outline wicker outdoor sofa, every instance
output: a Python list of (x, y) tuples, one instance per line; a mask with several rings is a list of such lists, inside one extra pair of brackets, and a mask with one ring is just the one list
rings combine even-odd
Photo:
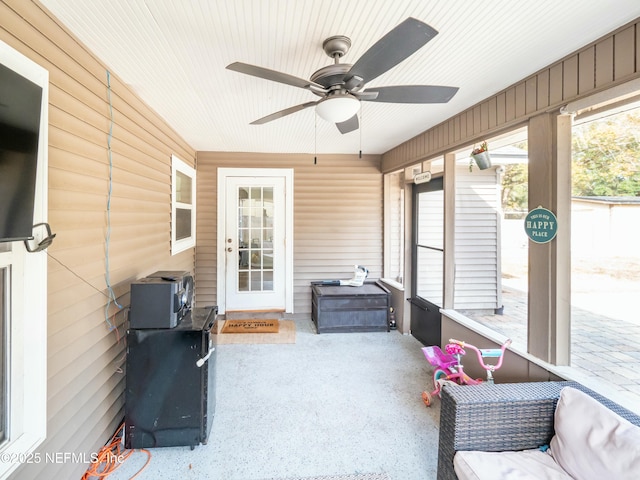
[(562, 388), (569, 386), (583, 391), (614, 412), (636, 425), (640, 426), (640, 416), (635, 414), (576, 382), (539, 382), (468, 386), (448, 385), (444, 387), (442, 392), (437, 480), (457, 480), (453, 464), (454, 456), (457, 451), (477, 451), (496, 452), (535, 449), (548, 444), (554, 434), (554, 413)]

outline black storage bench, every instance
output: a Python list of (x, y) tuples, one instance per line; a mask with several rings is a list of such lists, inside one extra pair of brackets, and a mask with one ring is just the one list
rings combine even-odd
[(360, 287), (325, 285), (320, 282), (312, 282), (312, 320), (316, 327), (317, 333), (390, 331), (389, 320), (391, 293), (383, 285), (377, 282), (366, 282)]

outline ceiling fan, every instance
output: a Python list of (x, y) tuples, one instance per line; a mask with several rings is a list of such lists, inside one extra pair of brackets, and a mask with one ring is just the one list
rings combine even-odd
[(409, 17), (386, 34), (372, 46), (353, 64), (339, 63), (339, 59), (346, 54), (351, 45), (351, 40), (345, 36), (332, 36), (323, 41), (323, 49), (328, 56), (334, 59), (334, 64), (319, 69), (307, 80), (284, 73), (257, 66), (239, 62), (230, 63), (226, 68), (237, 72), (309, 90), (322, 98), (318, 100), (296, 105), (255, 120), (250, 124), (263, 124), (283, 117), (313, 106), (320, 117), (335, 124), (343, 135), (359, 128), (358, 115), (361, 101), (412, 104), (446, 103), (456, 94), (458, 87), (423, 85), (411, 85), (365, 88), (365, 84), (371, 81), (400, 63), (429, 42), (438, 32), (428, 25), (416, 19)]

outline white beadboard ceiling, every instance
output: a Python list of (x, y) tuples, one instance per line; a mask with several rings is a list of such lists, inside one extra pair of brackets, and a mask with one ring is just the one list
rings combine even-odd
[[(350, 153), (381, 154), (480, 101), (640, 16), (640, 0), (585, 1), (581, 0), (149, 0), (40, 0), (68, 29), (160, 115), (197, 151), (304, 153)], [(361, 129), (342, 136), (334, 125), (316, 117), (313, 107), (263, 125), (249, 125), (252, 121), (285, 108), (319, 99), (309, 91), (227, 70), (225, 66), (237, 60), (307, 79), (318, 69), (334, 62), (322, 50), (323, 39), (335, 35), (347, 35), (353, 44), (340, 63), (354, 63), (371, 45), (410, 15), (430, 25), (440, 33), (412, 56), (365, 86), (370, 87), (417, 84), (458, 86), (460, 90), (448, 104), (418, 105), (361, 102)]]

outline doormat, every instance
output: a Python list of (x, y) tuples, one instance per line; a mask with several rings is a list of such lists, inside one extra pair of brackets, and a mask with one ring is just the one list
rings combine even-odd
[[(384, 473), (380, 474), (368, 473), (370, 474), (337, 475), (324, 476), (304, 477), (290, 477), (279, 479), (282, 480), (390, 480), (390, 477)], [(273, 480), (279, 480), (277, 479), (270, 479)]]
[(221, 333), (226, 334), (245, 334), (268, 333), (278, 333), (279, 329), (279, 321), (276, 319), (247, 319), (245, 320), (229, 320), (224, 323)]
[[(291, 320), (280, 320), (278, 333), (254, 333), (250, 334), (240, 333), (226, 333), (222, 334), (222, 330), (226, 321), (218, 322), (220, 326), (217, 332), (216, 339), (216, 343), (220, 345), (227, 344), (296, 344), (296, 334), (295, 321)], [(230, 319), (230, 323), (235, 321)]]

